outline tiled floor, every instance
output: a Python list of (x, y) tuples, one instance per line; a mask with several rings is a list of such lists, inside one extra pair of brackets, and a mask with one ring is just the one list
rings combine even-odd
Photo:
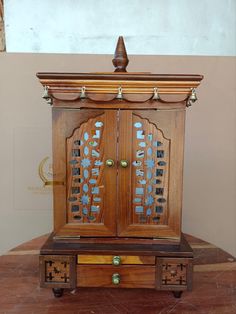
[(133, 313), (138, 314), (167, 313), (176, 314), (199, 313), (218, 314), (231, 313), (236, 314), (236, 259), (219, 249), (210, 244), (189, 236), (187, 236), (195, 252), (194, 287), (192, 292), (184, 292), (181, 299), (175, 299), (170, 292), (163, 292), (147, 289), (129, 289), (87, 288), (79, 289), (75, 291), (65, 291), (63, 298), (54, 298), (50, 289), (43, 289), (39, 287), (38, 276), (38, 256), (39, 248), (45, 240), (47, 236), (43, 236), (20, 246), (10, 252), (6, 255), (0, 257), (0, 313), (16, 313), (25, 314), (32, 313), (43, 314), (47, 313), (68, 314), (74, 313), (85, 314), (118, 314)]

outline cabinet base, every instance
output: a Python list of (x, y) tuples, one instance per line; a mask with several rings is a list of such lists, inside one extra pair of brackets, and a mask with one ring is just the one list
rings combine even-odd
[(119, 244), (115, 245), (105, 244), (83, 244), (53, 241), (53, 234), (44, 245), (41, 250), (40, 261), (40, 275), (41, 287), (52, 287), (55, 297), (61, 297), (63, 293), (63, 288), (90, 287), (131, 288), (150, 288), (160, 290), (172, 291), (176, 298), (180, 298), (183, 290), (191, 290), (192, 286), (192, 264), (193, 254), (192, 250), (183, 235), (180, 244), (177, 246), (157, 244), (142, 244), (135, 245)]

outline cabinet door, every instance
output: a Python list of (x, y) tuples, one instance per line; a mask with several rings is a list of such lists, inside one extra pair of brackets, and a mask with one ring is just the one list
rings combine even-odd
[(164, 238), (179, 239), (180, 235), (182, 188), (182, 179), (184, 120), (185, 110), (159, 110), (139, 111), (121, 110), (120, 114), (119, 135), (119, 145), (118, 160), (127, 160), (129, 167), (124, 167), (120, 164), (118, 173), (119, 175), (119, 192), (118, 196), (119, 200), (119, 221), (118, 232), (119, 236)]
[[(115, 219), (116, 207), (116, 177), (117, 171), (116, 167), (117, 127), (116, 117), (117, 112), (112, 110), (74, 110), (53, 108), (53, 146), (54, 184), (54, 224), (57, 235), (66, 236), (70, 235), (75, 236), (111, 236), (116, 235), (116, 223)], [(106, 166), (106, 162), (109, 158), (114, 161), (114, 165)]]

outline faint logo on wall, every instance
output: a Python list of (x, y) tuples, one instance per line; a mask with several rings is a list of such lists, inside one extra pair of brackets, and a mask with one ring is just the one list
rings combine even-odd
[(53, 174), (52, 163), (49, 157), (48, 156), (41, 160), (40, 164), (39, 162), (38, 170), (38, 174), (44, 185), (44, 187), (47, 186), (52, 186), (53, 184)]
[(38, 168), (36, 168), (36, 173), (39, 178), (42, 182), (43, 184), (40, 186), (36, 186), (34, 185), (28, 186), (28, 190), (34, 194), (39, 195), (47, 195), (52, 193), (52, 189), (51, 188), (53, 185), (53, 174), (51, 158), (47, 156), (40, 161), (38, 165)]

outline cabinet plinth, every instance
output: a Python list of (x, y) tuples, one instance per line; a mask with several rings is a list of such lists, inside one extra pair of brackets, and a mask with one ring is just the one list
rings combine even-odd
[[(38, 73), (37, 75), (44, 88), (43, 98), (52, 106), (53, 152), (53, 165), (54, 229), (52, 235), (41, 251), (40, 263), (41, 285), (53, 288), (55, 296), (62, 296), (62, 288), (89, 287), (119, 287), (130, 288), (141, 287), (175, 291), (176, 296), (180, 295), (179, 291), (191, 289), (192, 265), (192, 251), (181, 234), (182, 191), (185, 114), (186, 108), (196, 100), (196, 88), (202, 79), (202, 75), (160, 75), (141, 73), (119, 72), (113, 73), (76, 74), (56, 73)], [(119, 52), (120, 61), (127, 58), (123, 40)]]

